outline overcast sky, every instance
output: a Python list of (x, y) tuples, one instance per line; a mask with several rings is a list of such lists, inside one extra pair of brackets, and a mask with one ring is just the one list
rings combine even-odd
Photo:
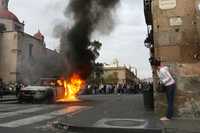
[[(95, 35), (94, 39), (100, 40), (103, 44), (101, 52), (101, 56), (99, 57), (99, 61), (102, 62), (111, 63), (115, 57), (118, 59), (121, 65), (126, 64), (132, 65), (138, 69), (138, 73), (139, 77), (143, 78), (151, 76), (151, 70), (150, 66), (148, 62), (149, 55), (149, 51), (144, 45), (144, 39), (146, 35), (146, 27), (143, 12), (143, 0), (122, 0), (116, 12), (115, 19), (115, 28), (110, 34), (106, 35)], [(59, 44), (59, 40), (53, 37), (53, 29), (55, 25), (66, 21), (66, 25), (70, 23), (70, 20), (66, 20), (63, 14), (63, 12), (68, 3), (69, 0), (42, 0), (38, 1), (22, 0), (10, 0), (9, 9), (18, 17), (21, 22), (24, 21), (25, 23), (25, 32), (26, 32), (32, 35), (38, 31), (38, 28), (45, 35), (45, 39), (47, 47), (51, 49), (57, 48)]]

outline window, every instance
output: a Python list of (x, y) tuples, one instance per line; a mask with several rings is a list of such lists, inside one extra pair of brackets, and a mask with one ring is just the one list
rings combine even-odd
[(29, 52), (29, 57), (32, 57), (32, 51), (33, 45), (31, 44), (30, 43), (28, 48)]
[(21, 26), (17, 25), (15, 25), (15, 31), (22, 31), (22, 30)]
[(6, 30), (5, 24), (1, 23), (0, 24), (0, 32), (2, 32)]

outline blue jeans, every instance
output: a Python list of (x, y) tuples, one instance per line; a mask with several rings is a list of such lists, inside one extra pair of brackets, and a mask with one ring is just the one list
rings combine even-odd
[(166, 117), (170, 119), (173, 117), (174, 111), (174, 101), (176, 86), (176, 84), (173, 84), (169, 86), (166, 86), (166, 90), (167, 102), (168, 105), (167, 110)]

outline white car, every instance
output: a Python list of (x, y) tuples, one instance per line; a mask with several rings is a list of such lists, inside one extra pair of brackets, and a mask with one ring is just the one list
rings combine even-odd
[(56, 86), (29, 86), (22, 88), (19, 93), (18, 97), (18, 101), (21, 102), (26, 102), (30, 101), (31, 102), (35, 102), (44, 101), (49, 103), (53, 103), (58, 100), (64, 98), (64, 89), (62, 87)]

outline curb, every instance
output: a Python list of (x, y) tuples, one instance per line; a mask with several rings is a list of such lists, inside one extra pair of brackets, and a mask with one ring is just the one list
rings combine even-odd
[(100, 127), (96, 127), (82, 126), (70, 125), (66, 123), (61, 123), (59, 122), (53, 125), (57, 128), (63, 128), (61, 129), (66, 130), (70, 132), (85, 133), (112, 133), (110, 132), (119, 133), (128, 133), (132, 132), (137, 133), (162, 133), (163, 131), (162, 129), (158, 129), (157, 127), (157, 129), (149, 128), (144, 129), (130, 128), (110, 128)]

